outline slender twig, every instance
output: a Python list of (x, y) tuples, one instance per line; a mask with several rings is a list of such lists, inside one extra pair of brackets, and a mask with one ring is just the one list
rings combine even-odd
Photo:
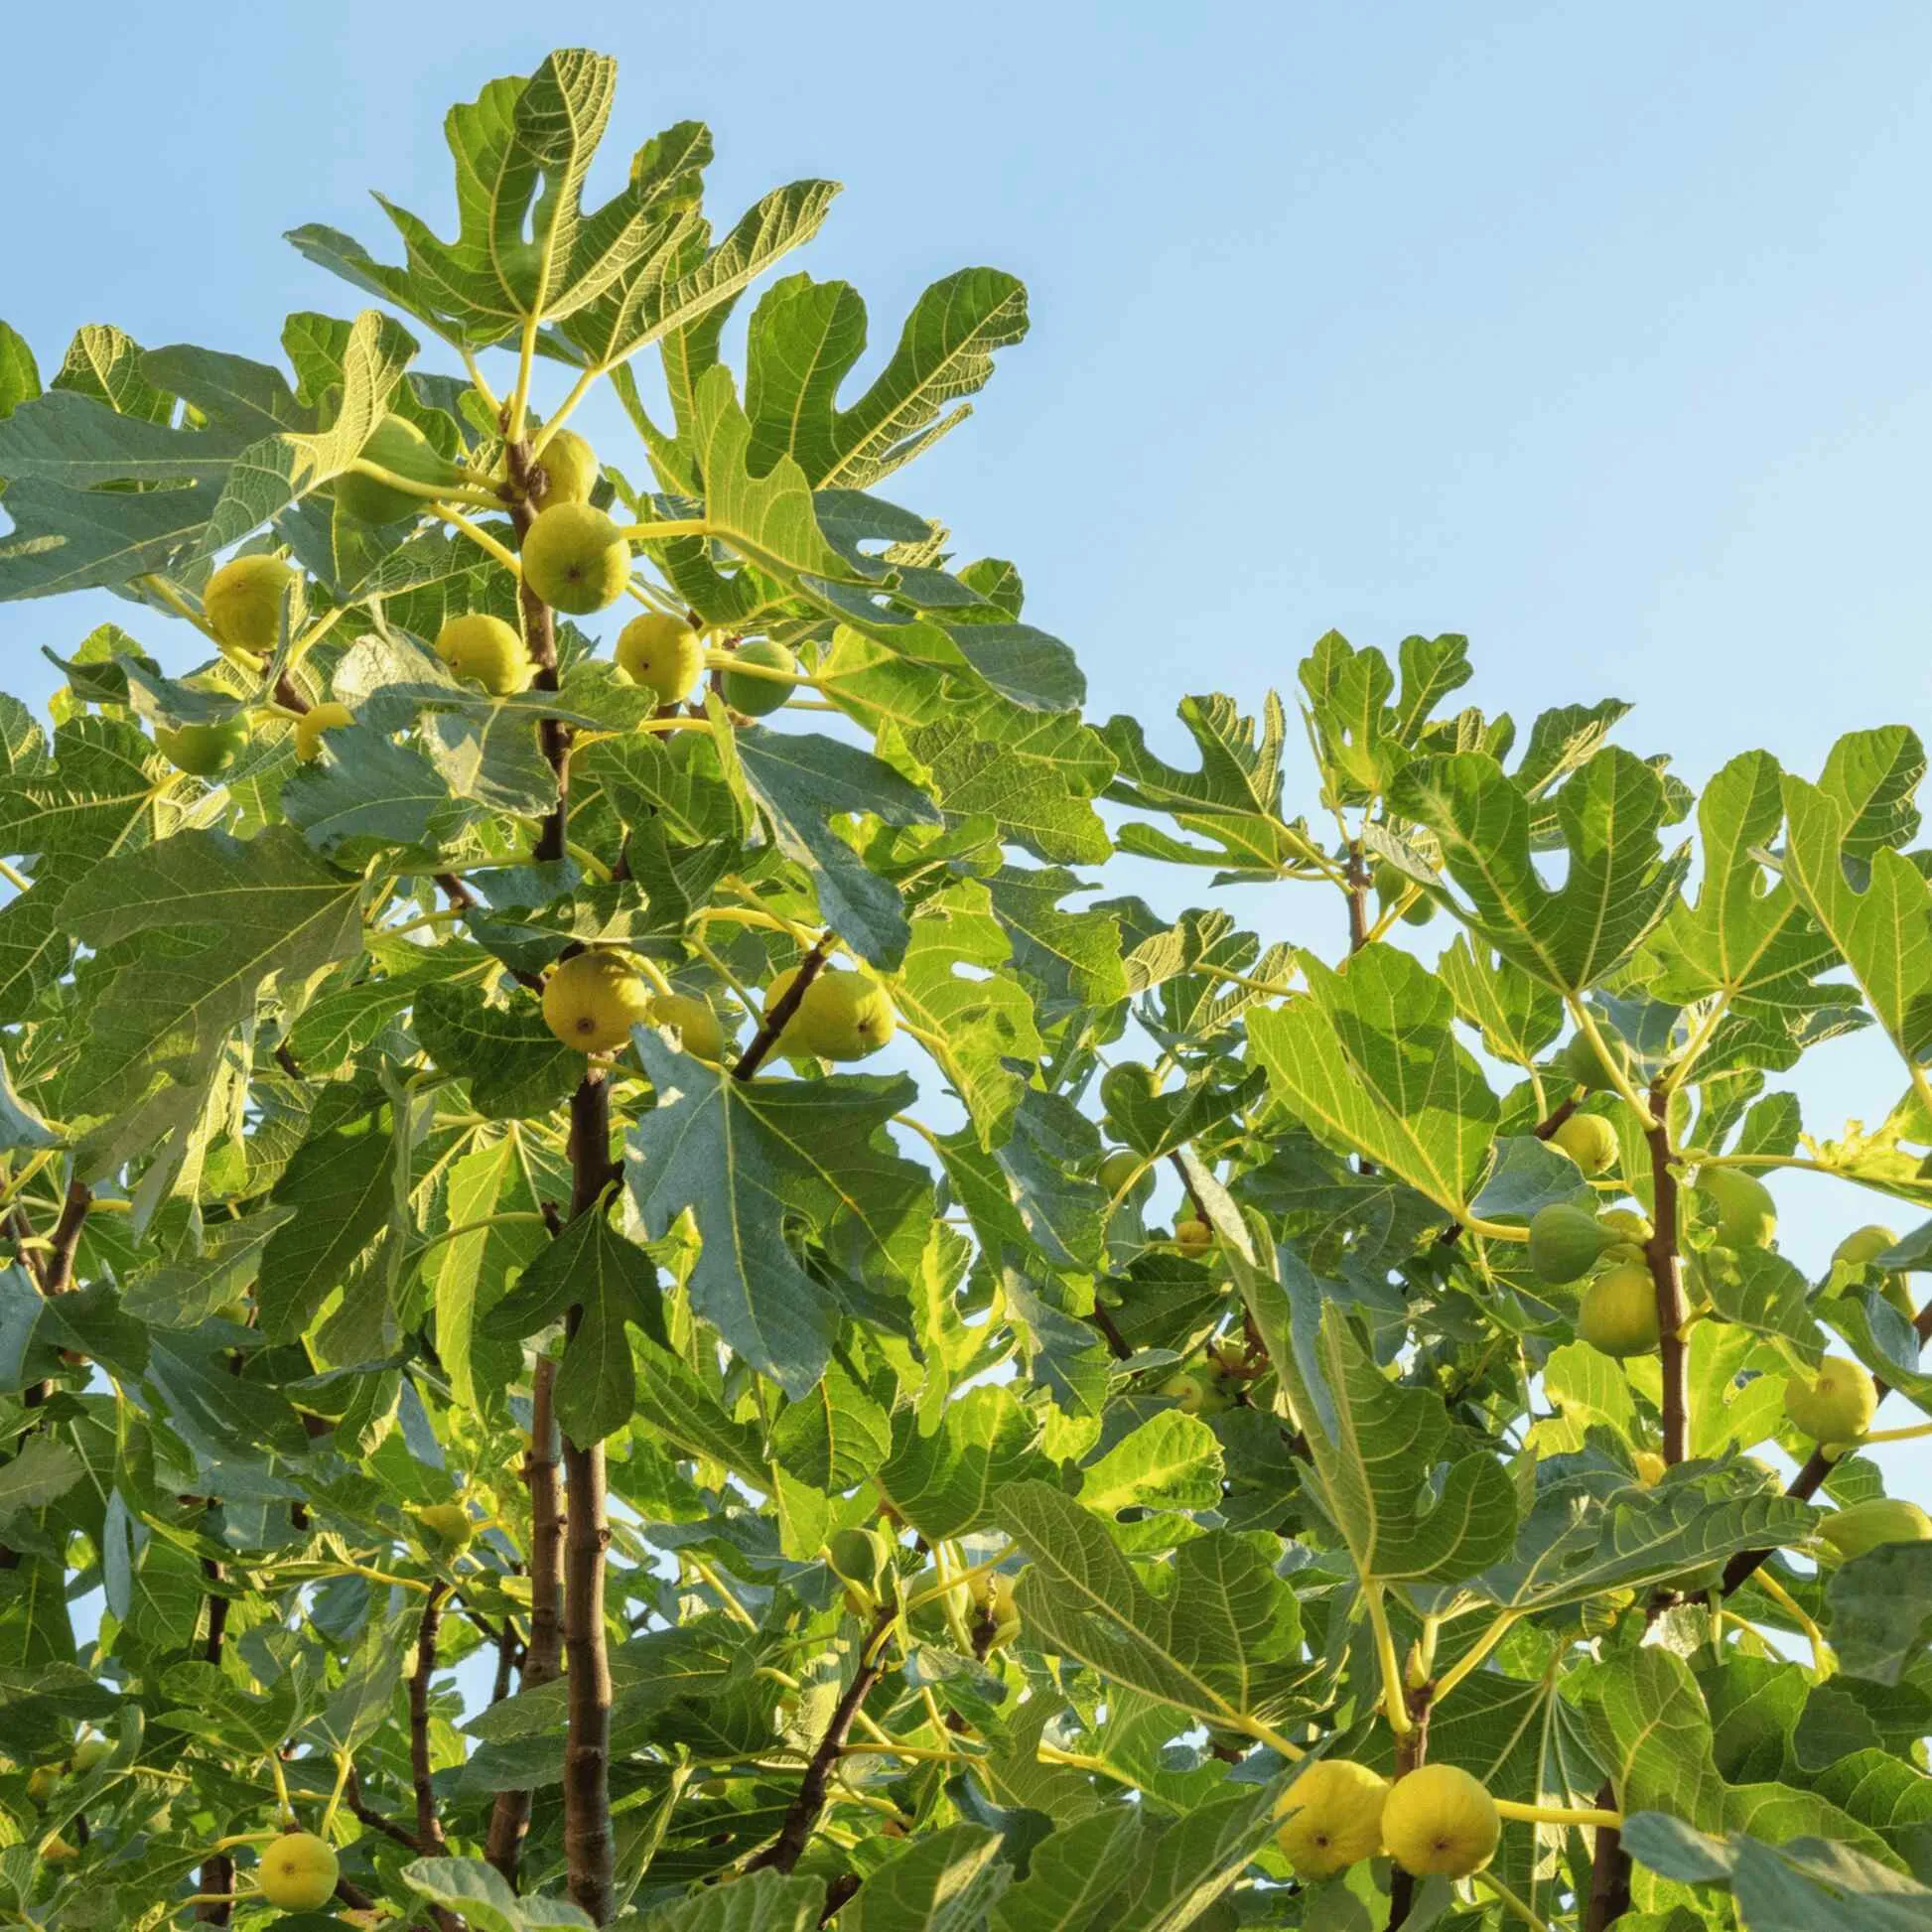
[(366, 1827), (402, 1846), (420, 1857), (427, 1850), (414, 1834), (377, 1811), (366, 1802), (360, 1789), (358, 1778), (352, 1767), (345, 1784), (344, 1803), (350, 1814)]
[(855, 1674), (835, 1708), (773, 1843), (750, 1861), (747, 1871), (769, 1867), (788, 1874), (797, 1866), (827, 1801), (834, 1771), (859, 1712), (884, 1673), (886, 1642), (898, 1616), (896, 1601), (881, 1604), (865, 1638)]
[(429, 1738), (429, 1697), (436, 1664), (437, 1644), (447, 1584), (440, 1579), (433, 1582), (425, 1600), (418, 1627), (415, 1667), (409, 1686), (410, 1754), (415, 1802), (417, 1838), (428, 1852), (439, 1857), (448, 1850), (434, 1794)]
[(823, 965), (835, 936), (828, 928), (804, 956), (784, 994), (766, 1011), (759, 1030), (733, 1069), (733, 1078), (748, 1081), (758, 1070), (802, 1001), (811, 982)]

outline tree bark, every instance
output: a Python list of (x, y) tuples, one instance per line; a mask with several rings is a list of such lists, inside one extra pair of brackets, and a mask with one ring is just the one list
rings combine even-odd
[(1646, 1257), (1655, 1290), (1662, 1383), (1663, 1458), (1671, 1466), (1687, 1458), (1689, 1431), (1687, 1349), (1681, 1333), (1686, 1317), (1678, 1245), (1678, 1185), (1672, 1170), (1667, 1119), (1669, 1096), (1660, 1085), (1652, 1088), (1649, 1096), (1653, 1119), (1645, 1131), (1651, 1158), (1653, 1198), (1651, 1238), (1646, 1245)]
[[(557, 779), (558, 801), (543, 821), (532, 857), (540, 861), (563, 859), (567, 849), (570, 731), (560, 720), (545, 717), (539, 725), (539, 745)], [(526, 645), (534, 665), (533, 688), (554, 693), (559, 688), (553, 612), (524, 584), (519, 594)], [(520, 550), (543, 498), (538, 492), (546, 483), (540, 464), (532, 464), (528, 440), (520, 440), (506, 445), (506, 467), (514, 489), (509, 511)]]
[[(210, 1590), (207, 1596), (208, 1614), (207, 1631), (203, 1650), (204, 1661), (218, 1666), (222, 1656), (228, 1605), (228, 1597)], [(202, 1892), (233, 1895), (235, 1883), (235, 1867), (232, 1860), (224, 1853), (216, 1853), (205, 1861), (200, 1869), (198, 1888)], [(217, 1926), (231, 1923), (232, 1905), (213, 1897), (196, 1907), (197, 1921)], [(223, 1577), (221, 1565), (211, 1558), (202, 1558), (202, 1569), (207, 1582), (219, 1585)]]
[(733, 1077), (740, 1080), (751, 1079), (774, 1045), (779, 1035), (802, 1001), (808, 987), (824, 963), (834, 936), (829, 928), (805, 955), (784, 994), (768, 1011), (759, 1030), (733, 1069)]

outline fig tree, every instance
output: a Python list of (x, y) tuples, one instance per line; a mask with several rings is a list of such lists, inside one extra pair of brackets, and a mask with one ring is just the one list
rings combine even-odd
[(246, 749), (250, 738), (244, 718), (237, 716), (214, 723), (185, 724), (176, 728), (156, 727), (155, 745), (169, 760), (185, 773), (205, 778), (216, 776), (230, 768)]
[(652, 995), (647, 983), (614, 952), (588, 950), (560, 962), (545, 982), (542, 997), (543, 1018), (558, 1040), (587, 1053), (610, 1052), (627, 1043), (632, 1026), (649, 1020)]
[[(427, 485), (449, 485), (461, 480), (462, 471), (439, 454), (418, 425), (393, 412), (384, 417), (359, 453), (359, 458), (394, 475)], [(351, 470), (336, 481), (335, 491), (338, 504), (350, 518), (372, 525), (385, 525), (422, 513), (430, 499)]]
[[(842, 1062), (868, 1058), (891, 1040), (897, 1028), (897, 1015), (884, 987), (856, 972), (822, 969), (813, 977), (784, 1028), (778, 1044), (786, 1055), (819, 1057)], [(765, 1013), (769, 1014), (788, 991), (797, 973), (794, 967), (776, 975), (765, 993)]]
[(262, 553), (234, 558), (211, 574), (203, 592), (203, 614), (218, 641), (226, 647), (268, 656), (279, 646), (286, 594), (298, 580), (296, 572), (280, 558)]
[(1775, 1205), (1769, 1191), (1753, 1176), (1737, 1170), (1707, 1165), (1698, 1171), (1695, 1187), (1713, 1204), (1718, 1243), (1737, 1253), (1752, 1247), (1769, 1247), (1777, 1227)]
[(688, 698), (699, 682), (704, 666), (703, 634), (669, 615), (651, 610), (629, 621), (620, 632), (615, 649), (616, 663), (632, 681), (653, 691), (662, 703), (678, 703)]
[[(797, 659), (787, 646), (769, 638), (754, 638), (740, 645), (733, 654), (734, 668), (723, 671), (720, 680), (721, 695), (732, 709), (750, 717), (763, 717), (784, 706), (793, 694), (794, 685), (788, 680), (797, 674)], [(766, 677), (738, 666), (755, 666), (785, 674), (780, 677)]]
[(1347, 1759), (1320, 1759), (1296, 1778), (1284, 1801), (1299, 1807), (1278, 1830), (1277, 1843), (1299, 1878), (1306, 1880), (1328, 1878), (1362, 1860), (1376, 1855), (1382, 1849), (1382, 1814), (1390, 1789), (1389, 1782), (1371, 1768)]
[(683, 1049), (694, 1057), (714, 1064), (720, 1061), (724, 1053), (726, 1036), (722, 1023), (708, 1003), (699, 998), (674, 993), (653, 995), (649, 1005), (649, 1018), (654, 1024), (676, 1028), (681, 1034)]
[(1932, 1519), (1920, 1505), (1908, 1500), (1878, 1497), (1845, 1507), (1827, 1516), (1818, 1531), (1844, 1558), (1855, 1558), (1882, 1545), (1932, 1540)]
[(326, 1841), (309, 1832), (285, 1833), (263, 1849), (256, 1877), (262, 1896), (281, 1912), (317, 1911), (333, 1896), (341, 1874), (337, 1855)]
[(458, 676), (478, 683), (490, 695), (505, 696), (524, 690), (530, 683), (535, 667), (516, 628), (501, 618), (482, 613), (470, 613), (446, 620), (435, 640), (436, 655)]
[(324, 734), (331, 730), (344, 728), (353, 724), (353, 715), (345, 704), (333, 701), (326, 701), (312, 707), (297, 720), (294, 731), (295, 751), (299, 761), (312, 762), (320, 754)]
[(1412, 1875), (1465, 1877), (1489, 1864), (1500, 1839), (1500, 1817), (1488, 1790), (1468, 1772), (1449, 1764), (1426, 1764), (1398, 1779), (1388, 1792), (1381, 1819), (1383, 1845), (1394, 1860)]
[(1786, 1416), (1800, 1433), (1822, 1446), (1849, 1445), (1864, 1434), (1871, 1423), (1878, 1401), (1874, 1380), (1862, 1364), (1845, 1357), (1825, 1355), (1814, 1378), (1790, 1377), (1785, 1384), (1784, 1405)]
[(607, 608), (622, 595), (629, 578), (631, 552), (619, 526), (605, 513), (584, 502), (560, 502), (541, 509), (524, 535), (521, 556), (524, 582), (531, 592), (554, 610), (573, 616), (586, 616)]
[(1638, 1264), (1620, 1263), (1603, 1270), (1587, 1285), (1579, 1307), (1578, 1333), (1584, 1341), (1616, 1359), (1649, 1352), (1657, 1348), (1660, 1336), (1655, 1285), (1648, 1269)]
[(1551, 1136), (1551, 1143), (1569, 1156), (1587, 1177), (1600, 1176), (1614, 1167), (1619, 1155), (1618, 1137), (1612, 1122), (1599, 1114), (1575, 1114), (1561, 1124)]
[(1585, 1209), (1564, 1203), (1553, 1203), (1540, 1208), (1530, 1221), (1528, 1232), (1528, 1260), (1538, 1280), (1555, 1286), (1582, 1280), (1609, 1243), (1596, 1217)]

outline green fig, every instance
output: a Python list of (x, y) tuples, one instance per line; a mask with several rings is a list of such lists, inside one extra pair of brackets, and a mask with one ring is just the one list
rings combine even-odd
[(1564, 1203), (1552, 1203), (1539, 1209), (1528, 1224), (1528, 1257), (1531, 1269), (1540, 1281), (1560, 1286), (1582, 1279), (1600, 1257), (1609, 1240), (1595, 1216), (1585, 1209)]
[[(733, 654), (734, 668), (723, 671), (720, 680), (721, 696), (733, 710), (750, 717), (763, 717), (782, 707), (792, 697), (795, 686), (790, 680), (797, 675), (797, 659), (787, 647), (771, 639), (755, 638), (739, 646)], [(759, 676), (756, 669), (739, 669), (740, 666), (762, 667), (785, 675), (773, 677)]]

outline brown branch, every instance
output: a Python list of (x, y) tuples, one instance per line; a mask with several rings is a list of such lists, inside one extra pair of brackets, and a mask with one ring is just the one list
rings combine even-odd
[(416, 1836), (368, 1805), (361, 1792), (358, 1776), (351, 1765), (344, 1788), (344, 1803), (352, 1815), (365, 1826), (419, 1856), (427, 1850)]
[(798, 1791), (786, 1813), (776, 1840), (749, 1862), (746, 1871), (770, 1868), (789, 1874), (800, 1861), (828, 1798), (833, 1773), (861, 1708), (885, 1671), (885, 1644), (898, 1614), (896, 1599), (881, 1604), (863, 1642), (858, 1669), (834, 1710), (826, 1729), (808, 1763)]
[[(613, 1910), (614, 1851), (609, 1792), (612, 1687), (605, 1627), (605, 1571), (611, 1534), (607, 1512), (605, 1451), (602, 1442), (580, 1445), (565, 1434), (562, 1444), (567, 1503), (563, 1643), (566, 1661), (567, 1730), (563, 1786), (565, 1847), (570, 1896), (597, 1925), (605, 1924)], [(596, 1067), (586, 1073), (571, 1101), (572, 1219), (600, 1211), (610, 1170), (610, 1101), (607, 1075)], [(583, 1319), (582, 1305), (574, 1305), (566, 1315), (566, 1336), (574, 1339)]]
[(429, 1740), (431, 1681), (436, 1667), (438, 1638), (448, 1585), (440, 1578), (430, 1584), (418, 1627), (415, 1667), (409, 1686), (410, 1756), (416, 1811), (416, 1836), (428, 1853), (439, 1857), (448, 1851), (434, 1792)]
[[(229, 1598), (211, 1587), (207, 1594), (208, 1617), (207, 1630), (203, 1649), (203, 1660), (217, 1667), (222, 1659)], [(208, 1893), (233, 1895), (235, 1885), (235, 1865), (225, 1853), (216, 1853), (205, 1861), (200, 1868), (198, 1890)], [(195, 1918), (201, 1923), (225, 1925), (231, 1922), (231, 1903), (220, 1898), (210, 1898), (198, 1905)], [(218, 1586), (223, 1580), (222, 1566), (212, 1558), (203, 1557), (201, 1565), (206, 1582)]]
[[(554, 772), (558, 788), (557, 802), (544, 819), (532, 854), (537, 861), (560, 860), (565, 856), (568, 836), (570, 729), (559, 719), (545, 717), (539, 724), (539, 747)], [(553, 613), (525, 582), (518, 583), (526, 645), (535, 668), (532, 684), (537, 691), (556, 692), (559, 683)], [(509, 512), (520, 549), (534, 520), (547, 481), (540, 464), (533, 464), (527, 439), (506, 444), (506, 466), (513, 492)]]
[(1651, 1155), (1652, 1201), (1652, 1233), (1644, 1248), (1655, 1291), (1662, 1378), (1663, 1458), (1668, 1465), (1683, 1461), (1688, 1453), (1688, 1353), (1683, 1337), (1686, 1313), (1678, 1249), (1678, 1184), (1673, 1171), (1667, 1119), (1669, 1096), (1661, 1082), (1651, 1088), (1649, 1098), (1653, 1118), (1644, 1131)]
[[(1434, 1689), (1433, 1681), (1405, 1689), (1405, 1701), (1413, 1725), (1409, 1733), (1397, 1741), (1395, 1775), (1398, 1780), (1426, 1762)], [(1391, 1872), (1391, 1905), (1388, 1923), (1389, 1932), (1397, 1932), (1410, 1915), (1414, 1900), (1415, 1878), (1397, 1863)]]
[(1368, 944), (1369, 924), (1367, 913), (1367, 896), (1372, 884), (1372, 876), (1364, 861), (1359, 841), (1350, 841), (1347, 850), (1345, 875), (1351, 956)]
[(1533, 1132), (1536, 1138), (1547, 1141), (1551, 1139), (1560, 1127), (1574, 1115), (1580, 1103), (1580, 1095), (1572, 1094), (1555, 1108), (1546, 1119), (1538, 1123)]
[(1118, 1327), (1111, 1312), (1097, 1299), (1089, 1319), (1105, 1340), (1111, 1352), (1117, 1360), (1125, 1361), (1131, 1359), (1133, 1350)]
[(829, 927), (803, 958), (784, 994), (767, 1010), (757, 1033), (733, 1069), (733, 1078), (749, 1081), (769, 1053), (786, 1025), (801, 1003), (808, 987), (824, 963), (834, 938)]
[[(1595, 1838), (1590, 1888), (1583, 1932), (1602, 1932), (1631, 1908), (1630, 1860), (1622, 1850), (1619, 1830), (1598, 1827)], [(1615, 1809), (1618, 1799), (1612, 1782), (1606, 1779), (1594, 1801), (1602, 1809)]]
[(61, 1214), (54, 1229), (42, 1279), (43, 1293), (50, 1297), (66, 1294), (72, 1288), (75, 1256), (87, 1213), (93, 1200), (90, 1189), (76, 1178), (69, 1182)]

